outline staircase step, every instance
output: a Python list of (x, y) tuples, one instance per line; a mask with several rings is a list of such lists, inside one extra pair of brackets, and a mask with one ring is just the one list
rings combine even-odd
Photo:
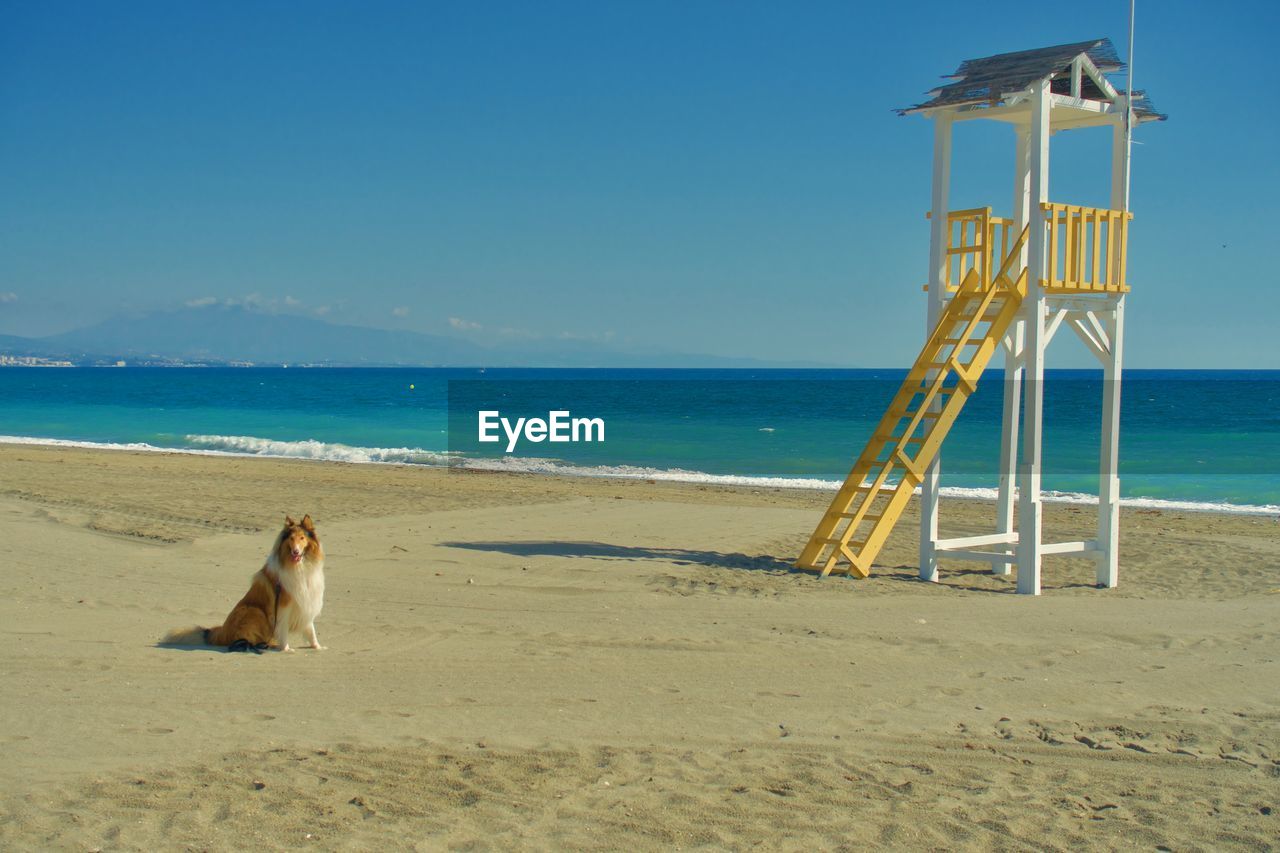
[[(942, 435), (937, 432), (942, 414), (963, 405), (997, 349), (991, 342), (999, 343), (1012, 322), (1023, 297), (1014, 282), (1024, 280), (1024, 269), (1016, 276), (999, 278), (1004, 287), (998, 294), (974, 289), (973, 274), (945, 308), (939, 324), (944, 336), (930, 341), (922, 350), (909, 376), (916, 377), (905, 382), (871, 437), (846, 481), (859, 483), (857, 487), (842, 486), (805, 548), (809, 561), (797, 566), (826, 574), (841, 562), (848, 563), (850, 572), (865, 577), (883, 542), (905, 509), (910, 492), (934, 459)], [(1026, 242), (1030, 227), (1023, 229), (1001, 264), (1001, 268), (1013, 268)], [(906, 438), (909, 431), (898, 426), (902, 420), (924, 424), (923, 435)], [(973, 350), (967, 361), (959, 358), (960, 351), (971, 346)], [(923, 407), (911, 401), (929, 396), (930, 406)], [(938, 360), (942, 347), (953, 347), (946, 359)], [(867, 480), (886, 483), (883, 488), (861, 484)], [(960, 382), (933, 391), (937, 382)], [(830, 548), (827, 559), (816, 559)], [(841, 541), (857, 533), (861, 538)], [(884, 504), (871, 503), (887, 496)], [(958, 393), (958, 405), (951, 404)], [(933, 449), (925, 454), (926, 443)]]
[[(836, 515), (842, 518), (852, 518), (857, 515), (857, 511), (847, 511)], [(877, 520), (881, 517), (879, 514), (873, 515), (864, 515), (862, 520), (866, 521), (869, 520), (873, 521)]]
[[(988, 308), (993, 310), (989, 310), (980, 317), (984, 321), (989, 322), (998, 318), (1002, 310), (1002, 306), (997, 308), (994, 303)], [(976, 310), (975, 312), (965, 313), (958, 316), (965, 320), (972, 320), (977, 314)]]

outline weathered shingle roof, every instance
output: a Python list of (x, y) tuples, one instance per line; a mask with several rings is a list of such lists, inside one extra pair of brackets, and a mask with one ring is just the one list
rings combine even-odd
[[(1022, 91), (1035, 82), (1046, 77), (1053, 77), (1052, 91), (1061, 94), (1069, 94), (1071, 62), (1084, 53), (1102, 74), (1113, 74), (1125, 69), (1110, 39), (1103, 38), (1093, 40), (965, 60), (954, 74), (946, 76), (954, 81), (929, 92), (932, 98), (926, 102), (897, 110), (902, 115), (924, 109), (946, 106), (996, 104), (1006, 95)], [(1167, 116), (1157, 113), (1144, 93), (1135, 92), (1134, 107), (1135, 113), (1145, 118), (1162, 120)], [(1101, 101), (1106, 96), (1086, 75), (1082, 80), (1081, 96)]]

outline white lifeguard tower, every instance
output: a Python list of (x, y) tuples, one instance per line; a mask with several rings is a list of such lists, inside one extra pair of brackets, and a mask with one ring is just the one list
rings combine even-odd
[[(935, 121), (928, 296), (928, 340), (882, 420), (797, 561), (797, 567), (827, 575), (835, 571), (865, 577), (916, 487), (921, 489), (920, 578), (936, 581), (940, 557), (989, 562), (996, 573), (1007, 574), (1016, 566), (1018, 593), (1040, 594), (1042, 556), (1052, 553), (1094, 557), (1098, 586), (1114, 587), (1118, 581), (1119, 480), (1117, 475), (1128, 224), (1129, 147), (1133, 125), (1163, 119), (1142, 93), (1117, 89), (1106, 77), (1124, 68), (1110, 40), (1100, 39), (964, 61), (947, 84), (931, 92), (931, 100), (899, 111), (901, 115), (921, 114)], [(1097, 537), (1080, 541), (1042, 542), (1041, 501), (1043, 384), (1046, 346), (1064, 325), (1078, 335), (1104, 367)], [(991, 535), (938, 539), (939, 452), (944, 438), (997, 350), (1004, 351), (1005, 376), (996, 529)], [(993, 217), (991, 208), (948, 211), (953, 127), (978, 118), (1012, 125), (1015, 153), (1012, 217)], [(1095, 127), (1112, 129), (1110, 207), (1105, 210), (1049, 201), (1049, 140), (1055, 132)]]

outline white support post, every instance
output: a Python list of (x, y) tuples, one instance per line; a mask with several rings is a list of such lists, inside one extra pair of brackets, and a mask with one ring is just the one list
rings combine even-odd
[[(1107, 331), (1110, 338), (1109, 357), (1103, 361), (1103, 391), (1100, 460), (1099, 469), (1099, 508), (1097, 532), (1098, 554), (1096, 581), (1099, 586), (1111, 588), (1118, 584), (1118, 563), (1120, 484), (1118, 475), (1120, 412), (1124, 327), (1125, 296), (1120, 294), (1115, 301)], [(1119, 121), (1113, 126), (1111, 208), (1127, 212), (1130, 162), (1128, 154), (1128, 137), (1124, 123)], [(1122, 247), (1111, 254), (1118, 263), (1117, 251), (1124, 251)]]
[[(1129, 212), (1129, 138), (1125, 131), (1124, 122), (1125, 118), (1122, 114), (1111, 127), (1111, 209)], [(1120, 270), (1124, 268), (1124, 261), (1119, 252), (1111, 252), (1111, 269), (1107, 271), (1107, 277), (1113, 281), (1120, 278)], [(1127, 251), (1129, 246), (1121, 246), (1121, 251)], [(1125, 100), (1125, 109), (1128, 110), (1128, 100)]]
[(1123, 114), (1112, 125), (1113, 130), (1112, 139), (1112, 165), (1111, 172), (1110, 205), (1112, 210), (1127, 210), (1127, 201), (1129, 181), (1129, 163), (1126, 151), (1128, 143)]
[(1045, 270), (1047, 233), (1040, 204), (1048, 201), (1050, 121), (1051, 102), (1048, 78), (1033, 85), (1030, 137), (1031, 219), (1027, 292), (1023, 307), (1023, 321), (1025, 326), (1024, 364), (1026, 372), (1023, 421), (1023, 452), (1018, 468), (1018, 509), (1019, 527), (1017, 593), (1036, 595), (1040, 593), (1042, 522), (1041, 491), (1046, 297), (1039, 281)]
[(1120, 486), (1118, 474), (1121, 386), (1125, 295), (1121, 294), (1116, 299), (1110, 331), (1111, 340), (1110, 357), (1104, 362), (1099, 491), (1099, 509), (1097, 533), (1098, 555), (1096, 578), (1098, 586), (1112, 588), (1118, 585), (1118, 561)]
[[(1031, 127), (1016, 126), (1015, 131), (1016, 135), (1015, 156), (1015, 177), (1013, 207), (1013, 217), (1015, 224), (1015, 231), (1019, 231), (1028, 223), (1031, 207), (1031, 163), (1030, 159), (1031, 141)], [(1025, 263), (1027, 256), (1027, 248), (1024, 244), (1021, 260)]]
[[(1003, 398), (1003, 410), (999, 464), (1000, 474), (997, 505), (997, 532), (1001, 534), (1012, 534), (1015, 528), (1014, 482), (1017, 462), (1017, 445), (1019, 433), (1019, 409), (1021, 402), (1023, 379), (1022, 355), (1025, 351), (1024, 328), (1022, 322), (1018, 320), (1009, 334), (1011, 346), (1004, 347), (1005, 358)], [(1006, 575), (1010, 574), (1010, 565), (1006, 560), (992, 563), (992, 573)]]
[[(1019, 410), (1021, 403), (1023, 371), (1024, 327), (1021, 320), (1016, 320), (1007, 336), (1012, 346), (1004, 346), (1004, 387), (997, 508), (997, 533), (1007, 535), (1012, 534), (1015, 528), (1014, 482), (1017, 462), (1017, 445), (1019, 433)], [(1027, 225), (1030, 208), (1030, 129), (1019, 126), (1015, 128), (1015, 173), (1013, 207), (1014, 232), (1019, 232)], [(993, 574), (1007, 575), (1011, 572), (1010, 562), (1001, 560), (992, 562)], [(1027, 258), (1027, 249), (1024, 243), (1021, 262), (1025, 265)]]
[[(953, 121), (951, 113), (943, 112), (934, 117), (933, 179), (931, 203), (928, 304), (926, 338), (931, 335), (942, 314), (946, 292), (946, 252), (948, 240), (948, 213)], [(935, 543), (938, 536), (938, 497), (940, 474), (940, 453), (927, 468), (921, 483), (919, 565), (919, 576), (922, 581), (936, 582), (938, 578), (938, 566)]]

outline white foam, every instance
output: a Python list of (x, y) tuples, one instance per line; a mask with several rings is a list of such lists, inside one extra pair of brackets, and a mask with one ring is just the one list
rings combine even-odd
[[(1261, 505), (1234, 504), (1223, 501), (1191, 501), (1142, 497), (1123, 497), (1121, 503), (1123, 507), (1156, 509), (1172, 511), (1207, 512), (1256, 515), (1271, 515), (1280, 514), (1280, 505), (1265, 504)], [(988, 501), (995, 501), (999, 495), (996, 488), (943, 487), (940, 491), (940, 496)], [(1047, 490), (1042, 493), (1043, 502), (1085, 505), (1097, 505), (1099, 498), (1095, 495)]]
[(139, 442), (128, 443), (102, 442), (21, 436), (0, 435), (0, 444), (13, 444), (111, 450), (175, 453), (192, 452), (179, 449), (161, 447)]
[(552, 459), (524, 457), (503, 457), (499, 458), (469, 458), (453, 463), (470, 469), (602, 478), (642, 479), (717, 485), (820, 490), (835, 490), (841, 484), (837, 481), (809, 478), (791, 478), (738, 475), (721, 475), (676, 468), (665, 469), (625, 465), (579, 466)]
[(339, 443), (327, 443), (314, 440), (284, 441), (247, 436), (187, 435), (184, 439), (195, 447), (210, 451), (217, 451), (245, 455), (296, 458), (354, 463), (414, 464), (433, 466), (449, 465), (452, 457), (447, 453), (416, 448), (384, 448), (351, 446)]
[[(453, 453), (412, 448), (360, 447), (312, 440), (284, 441), (247, 436), (189, 435), (184, 437), (191, 446), (178, 448), (160, 447), (145, 443), (115, 443), (0, 435), (0, 444), (21, 444), (131, 451), (303, 459), (364, 464), (412, 464), (437, 467), (452, 466), (478, 470), (584, 477), (634, 479), (759, 488), (779, 488), (833, 491), (842, 484), (838, 480), (719, 474), (676, 468), (659, 468), (624, 465), (581, 466), (553, 459), (525, 457), (469, 458)], [(1226, 502), (1173, 500), (1142, 497), (1122, 498), (1125, 507), (1177, 511), (1261, 515), (1280, 515), (1280, 506), (1236, 504)], [(943, 497), (988, 501), (997, 499), (996, 488), (944, 487), (940, 492)], [(1097, 505), (1098, 497), (1082, 493), (1047, 491), (1043, 496), (1044, 502)]]

